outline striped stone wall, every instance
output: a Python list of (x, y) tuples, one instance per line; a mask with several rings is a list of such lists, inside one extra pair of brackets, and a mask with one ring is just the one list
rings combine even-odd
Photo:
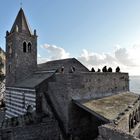
[(7, 87), (6, 90), (5, 102), (6, 104), (6, 118), (16, 117), (20, 115), (24, 115), (27, 111), (29, 108), (30, 105), (30, 110), (34, 111), (35, 109), (36, 111), (36, 95), (35, 90), (31, 89), (19, 88)]

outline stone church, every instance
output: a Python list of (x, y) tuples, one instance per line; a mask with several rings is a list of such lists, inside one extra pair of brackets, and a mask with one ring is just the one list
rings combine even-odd
[(95, 140), (138, 140), (140, 137), (140, 99), (138, 94), (135, 94), (129, 91), (129, 78), (128, 73), (116, 72), (91, 72), (81, 63), (77, 59), (73, 58), (51, 61), (41, 64), (37, 64), (37, 34), (35, 29), (33, 33), (29, 27), (26, 17), (22, 8), (21, 8), (10, 31), (6, 31), (6, 98), (5, 96), (6, 107), (5, 120), (0, 125), (0, 138), (3, 140)]

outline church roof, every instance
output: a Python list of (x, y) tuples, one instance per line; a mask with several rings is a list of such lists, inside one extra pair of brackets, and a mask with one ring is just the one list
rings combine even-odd
[(47, 79), (51, 77), (54, 73), (54, 71), (49, 71), (47, 72), (37, 72), (30, 76), (26, 79), (19, 82), (14, 85), (13, 87), (24, 88), (29, 88), (32, 89), (37, 87), (35, 86), (37, 86)]
[(125, 110), (129, 108), (129, 106), (133, 106), (134, 103), (139, 99), (139, 95), (129, 92), (122, 92), (122, 93), (99, 99), (94, 99), (86, 101), (78, 101), (74, 100), (75, 103), (80, 107), (94, 115), (103, 120), (108, 122), (116, 119), (120, 113), (124, 112)]
[(57, 60), (49, 61), (45, 63), (39, 64), (38, 66), (38, 70), (57, 70), (62, 68), (63, 66), (64, 68), (64, 72), (68, 73), (70, 71), (71, 67), (75, 67), (75, 71), (85, 72), (89, 72), (89, 70), (81, 63), (76, 59), (74, 58), (69, 58), (65, 59), (61, 59)]
[(31, 35), (32, 33), (27, 21), (27, 20), (24, 13), (23, 9), (21, 8), (19, 11), (14, 23), (11, 29), (10, 33), (13, 33), (18, 27), (18, 32), (21, 32), (26, 33)]

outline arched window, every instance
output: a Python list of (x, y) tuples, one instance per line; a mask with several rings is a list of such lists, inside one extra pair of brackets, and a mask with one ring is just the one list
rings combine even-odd
[(136, 111), (134, 114), (134, 125), (138, 124), (137, 123)]
[(131, 128), (134, 128), (134, 124), (133, 115), (131, 118)]
[(27, 52), (26, 47), (27, 47), (26, 42), (23, 42), (23, 51), (24, 53)]
[(8, 69), (9, 73), (11, 73), (11, 64), (9, 64)]
[(137, 108), (136, 110), (136, 123), (140, 122), (139, 121), (138, 110)]
[(8, 47), (8, 51), (11, 56), (12, 53), (12, 48), (10, 44)]
[(31, 53), (31, 46), (32, 46), (30, 42), (28, 44), (28, 52)]
[(138, 119), (140, 123), (140, 106), (138, 109)]
[(132, 117), (130, 113), (129, 120), (129, 132), (131, 132), (132, 126)]
[(135, 115), (133, 110), (133, 113), (131, 115), (131, 128), (133, 129), (135, 126)]

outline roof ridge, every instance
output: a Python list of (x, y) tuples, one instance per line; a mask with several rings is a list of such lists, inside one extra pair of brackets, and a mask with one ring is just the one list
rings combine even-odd
[(75, 58), (63, 58), (65, 59), (61, 59), (51, 60), (44, 63), (41, 63), (38, 65), (42, 64), (46, 64), (47, 63), (60, 61), (68, 60), (77, 59)]

